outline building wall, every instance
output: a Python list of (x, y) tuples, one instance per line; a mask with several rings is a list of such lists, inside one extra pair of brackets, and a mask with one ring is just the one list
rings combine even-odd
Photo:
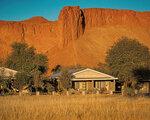
[(150, 93), (150, 82), (144, 82), (143, 85), (142, 90), (141, 88), (140, 92), (145, 93)]
[[(104, 88), (106, 88), (108, 92), (109, 91), (115, 91), (115, 81), (95, 81), (95, 83), (91, 81), (87, 81), (89, 82), (74, 82), (74, 86), (77, 91), (78, 89), (81, 90), (93, 90), (94, 88), (94, 83), (95, 85), (95, 89), (96, 87), (99, 91), (100, 90)], [(144, 82), (143, 85), (142, 90), (141, 88), (140, 93), (150, 93), (150, 82)]]
[(84, 82), (86, 81), (82, 82), (77, 82), (73, 83), (75, 84), (75, 89), (84, 90), (93, 90), (94, 88), (94, 84), (95, 86), (95, 88), (99, 90), (114, 91), (115, 91), (115, 82), (107, 81), (94, 81), (96, 82), (92, 81)]
[(95, 84), (95, 88), (99, 89), (100, 90), (104, 90), (105, 89), (107, 91), (115, 91), (115, 82), (111, 81), (96, 81)]
[(88, 81), (90, 82), (77, 82), (73, 83), (75, 84), (75, 89), (78, 90), (78, 89), (81, 90), (92, 90), (93, 89), (93, 85), (92, 82)]

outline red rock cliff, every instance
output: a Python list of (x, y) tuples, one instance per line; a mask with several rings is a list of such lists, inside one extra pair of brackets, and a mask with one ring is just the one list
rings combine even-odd
[(69, 41), (76, 40), (78, 38), (83, 34), (85, 25), (84, 20), (84, 16), (82, 11), (79, 6), (77, 7), (64, 7), (61, 11), (59, 17), (60, 33), (60, 34), (62, 37), (62, 39), (61, 44), (62, 42), (64, 47), (65, 46), (67, 45)]
[(60, 64), (66, 66), (79, 64), (87, 66), (96, 66), (100, 62), (104, 62), (106, 52), (111, 45), (120, 37), (125, 36), (138, 39), (142, 43), (146, 45), (150, 48), (150, 12), (139, 12), (127, 10), (122, 10), (102, 9), (98, 8), (80, 9), (80, 7), (65, 7), (61, 10), (58, 21), (49, 21), (41, 17), (34, 17), (30, 19), (22, 21), (17, 22), (13, 21), (0, 21), (0, 57), (5, 58), (9, 54), (11, 50), (10, 46), (12, 42), (16, 41), (20, 41), (22, 40), (35, 47), (38, 52), (44, 53), (48, 56), (50, 69), (57, 64)]
[(59, 37), (57, 33), (58, 29), (57, 26), (57, 22), (54, 21), (54, 22), (49, 21), (41, 17), (33, 17), (33, 18), (26, 20), (17, 22), (13, 21), (14, 22), (8, 21), (0, 21), (0, 47), (2, 48), (0, 52), (1, 53), (1, 57), (5, 57), (10, 51), (10, 44), (15, 41), (24, 41), (35, 47), (36, 47), (39, 52), (45, 52), (55, 44), (55, 39), (59, 39), (56, 37)]
[[(139, 25), (143, 25), (145, 24), (149, 25), (150, 23), (150, 12), (139, 12), (128, 10), (121, 10), (105, 9), (95, 8), (92, 8), (88, 9), (84, 9), (82, 10), (85, 17), (85, 20), (86, 28), (96, 27), (100, 27), (104, 25), (128, 25), (132, 26), (137, 25), (135, 26)], [(145, 22), (142, 21), (145, 20)]]
[(142, 26), (144, 27), (150, 25), (150, 12), (139, 12), (128, 10), (120, 10), (106, 9), (96, 8), (80, 9), (79, 5), (78, 7), (64, 7), (61, 11), (59, 17), (60, 34), (62, 38), (61, 41), (62, 39), (61, 43), (63, 43), (65, 47), (67, 43), (73, 40), (75, 40), (82, 36), (85, 30), (90, 29), (96, 27), (94, 28), (102, 27), (107, 25), (112, 26), (120, 25), (133, 27), (136, 26)]

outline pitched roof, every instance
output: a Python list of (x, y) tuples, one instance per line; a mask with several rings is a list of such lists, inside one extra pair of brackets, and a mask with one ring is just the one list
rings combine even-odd
[[(82, 79), (87, 80), (114, 80), (119, 78), (116, 78), (107, 74), (101, 72), (88, 68), (84, 69), (86, 68), (82, 69), (84, 68), (80, 69), (70, 69), (68, 72), (72, 74), (74, 76), (76, 76), (71, 80), (75, 81), (84, 80)], [(62, 72), (61, 72), (51, 75), (51, 78), (59, 78), (57, 77), (61, 76)]]
[(74, 73), (72, 74), (76, 77), (75, 78), (71, 79), (75, 81), (80, 80), (112, 80), (119, 79), (112, 76), (98, 71), (88, 68)]
[[(86, 68), (80, 68), (78, 69), (70, 69), (67, 71), (71, 74), (73, 74), (74, 73), (82, 70)], [(50, 78), (56, 78), (60, 76), (61, 76), (62, 72), (57, 72), (59, 73), (55, 73), (50, 76)]]
[(11, 69), (3, 67), (0, 67), (0, 76), (3, 75), (5, 77), (14, 77), (17, 72), (16, 70)]

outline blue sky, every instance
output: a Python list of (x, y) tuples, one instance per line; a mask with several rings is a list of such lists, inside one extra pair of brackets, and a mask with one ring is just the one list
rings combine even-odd
[(150, 0), (0, 0), (0, 20), (23, 20), (29, 18), (30, 18), (33, 16), (42, 16), (49, 20), (56, 20), (60, 11), (63, 7), (64, 6), (79, 6), (82, 8), (106, 8), (123, 9), (127, 9), (141, 11), (150, 11)]

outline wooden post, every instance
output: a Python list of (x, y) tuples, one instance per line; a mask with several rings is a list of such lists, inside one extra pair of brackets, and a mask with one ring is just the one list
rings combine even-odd
[(113, 82), (113, 91), (115, 91), (115, 87), (116, 81), (115, 79)]
[(113, 93), (113, 91), (110, 91), (111, 96)]
[(94, 91), (95, 86), (94, 88), (94, 80), (92, 80), (92, 88)]
[(66, 95), (69, 96), (69, 91), (66, 91)]
[(37, 96), (41, 94), (40, 93), (38, 90), (36, 93)]
[(122, 95), (124, 95), (125, 91), (125, 89), (123, 85), (121, 91)]
[(136, 96), (139, 92), (136, 88), (135, 91)]
[(55, 95), (55, 91), (52, 91), (52, 95)]
[(19, 96), (22, 96), (22, 94), (20, 90), (19, 92)]
[(85, 91), (82, 91), (82, 95), (85, 95), (86, 94)]

